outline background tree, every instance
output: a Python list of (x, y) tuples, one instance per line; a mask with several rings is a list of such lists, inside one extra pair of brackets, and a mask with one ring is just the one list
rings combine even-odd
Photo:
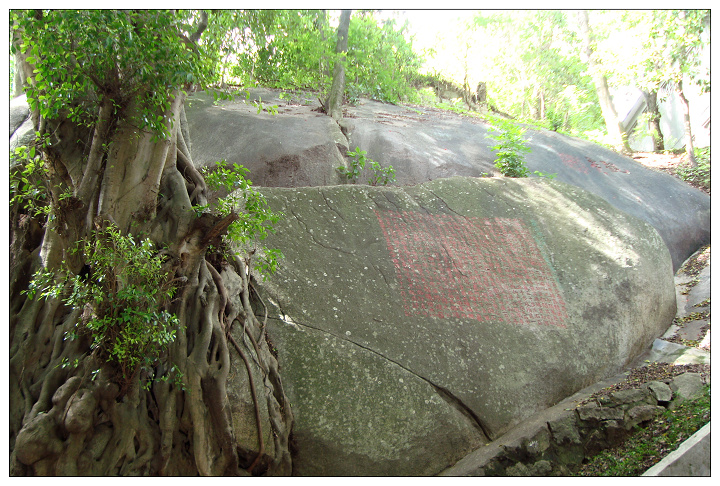
[(461, 36), (470, 40), (468, 71), (469, 85), (475, 85), (479, 80), (487, 83), (488, 101), (519, 120), (538, 122), (554, 130), (561, 130), (577, 135), (599, 128), (603, 123), (591, 77), (586, 72), (586, 67), (578, 55), (576, 34), (570, 27), (566, 12), (556, 11), (520, 11), (491, 14), (480, 12), (473, 17), (473, 22)]
[[(337, 33), (330, 30), (330, 16), (327, 11), (309, 10), (260, 10), (245, 13), (247, 27), (236, 36), (241, 40), (235, 64), (228, 69), (234, 84), (245, 86), (261, 85), (265, 87), (293, 90), (299, 89), (319, 92), (321, 99), (326, 100), (332, 82), (331, 63), (336, 57)], [(406, 38), (406, 24), (398, 28), (394, 19), (379, 20), (374, 11), (357, 11), (349, 23), (347, 52), (343, 55), (346, 81), (345, 95), (352, 101), (361, 96), (393, 102), (412, 97), (414, 93), (413, 82), (417, 76), (421, 60), (413, 50), (411, 41)]]
[(398, 28), (395, 19), (388, 18), (380, 22), (373, 11), (357, 11), (350, 22), (346, 72), (346, 92), (351, 101), (361, 95), (374, 99), (391, 102), (397, 102), (411, 98), (415, 93), (413, 84), (418, 75), (421, 59), (413, 50), (412, 41), (407, 39), (407, 22)]
[(589, 71), (593, 78), (598, 95), (603, 116), (609, 134), (613, 140), (616, 147), (620, 148), (623, 152), (632, 153), (625, 130), (614, 106), (609, 90), (607, 79), (600, 65), (595, 58), (593, 45), (594, 41), (592, 31), (589, 24), (589, 16), (586, 10), (578, 11), (578, 21), (583, 43), (583, 53), (588, 66)]
[[(673, 86), (683, 106), (683, 111), (686, 153), (691, 166), (696, 168), (697, 164), (694, 153), (694, 146), (690, 116), (690, 107), (683, 88), (685, 79), (697, 84), (706, 92), (710, 92), (710, 82), (709, 69), (705, 72), (701, 72), (700, 67), (702, 49), (709, 41), (705, 41), (703, 34), (705, 30), (709, 25), (710, 15), (708, 10), (664, 10), (653, 11), (654, 25), (651, 31), (651, 39), (663, 48), (651, 52), (653, 56), (654, 65), (660, 67), (659, 71), (661, 79)], [(662, 42), (657, 41), (662, 38)]]
[[(655, 150), (664, 150), (664, 142), (660, 124), (659, 102), (664, 101), (668, 94), (675, 90), (682, 105), (685, 95), (678, 92), (678, 87), (683, 87), (683, 80), (698, 84), (703, 90), (709, 79), (709, 73), (702, 73), (699, 68), (703, 49), (709, 41), (704, 34), (708, 22), (707, 11), (686, 11), (652, 10), (648, 11), (621, 11), (593, 12), (594, 24), (601, 31), (594, 54), (602, 64), (605, 72), (615, 86), (634, 86), (641, 90), (647, 102), (647, 117)], [(689, 106), (683, 106), (686, 118), (685, 122), (689, 124)], [(686, 128), (686, 147), (688, 137)]]
[[(16, 68), (26, 73), (26, 90), (37, 135), (35, 144), (14, 154), (20, 162), (12, 172), (10, 287), (10, 470), (13, 475), (203, 474), (291, 473), (288, 439), (293, 419), (279, 375), (249, 298), (249, 254), (232, 255), (220, 236), (229, 232), (253, 245), (274, 218), (242, 178), (223, 172), (224, 178), (244, 191), (245, 202), (232, 204), (223, 216), (195, 211), (207, 206), (210, 193), (205, 178), (193, 166), (183, 106), (187, 91), (194, 86), (208, 86), (221, 80), (219, 67), (233, 34), (244, 28), (242, 15), (234, 12), (71, 10), (11, 11)], [(231, 352), (243, 358), (252, 382), (263, 384), (255, 401), (258, 434), (252, 443), (240, 443), (234, 435), (226, 386), (231, 364), (237, 360)], [(136, 265), (104, 264), (117, 255), (142, 256)], [(137, 355), (137, 344), (152, 335), (153, 354)], [(228, 279), (241, 283), (238, 295), (228, 293)], [(151, 308), (133, 308), (128, 302), (140, 302)]]
[(345, 57), (348, 47), (348, 35), (350, 22), (351, 10), (342, 10), (339, 24), (337, 32), (337, 39), (335, 51), (336, 56), (335, 60), (332, 83), (324, 108), (327, 114), (331, 116), (336, 121), (342, 118), (342, 108), (345, 86)]
[(252, 10), (243, 13), (247, 27), (238, 33), (239, 45), (235, 51), (237, 60), (230, 64), (230, 74), (243, 86), (260, 85), (271, 88), (325, 90), (330, 81), (330, 56), (334, 46), (330, 32), (328, 12), (321, 10)]

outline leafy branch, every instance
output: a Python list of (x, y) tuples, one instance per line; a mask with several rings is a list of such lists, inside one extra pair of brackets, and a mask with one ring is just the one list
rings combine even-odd
[(338, 172), (353, 184), (357, 183), (359, 178), (365, 169), (367, 163), (369, 162), (372, 173), (369, 177), (368, 183), (373, 186), (380, 185), (386, 185), (395, 181), (395, 169), (390, 165), (384, 169), (378, 162), (365, 156), (367, 152), (356, 147), (356, 151), (348, 151), (347, 154), (350, 158), (350, 168), (342, 166), (337, 167)]
[[(258, 247), (258, 241), (264, 240), (281, 217), (281, 213), (275, 213), (270, 209), (264, 196), (253, 188), (250, 180), (244, 176), (250, 171), (241, 165), (235, 163), (230, 168), (225, 160), (218, 162), (214, 169), (203, 168), (206, 183), (210, 189), (216, 191), (222, 190), (228, 195), (218, 198), (217, 202), (211, 205), (195, 206), (193, 208), (199, 216), (205, 213), (216, 214), (230, 221), (226, 228), (225, 240), (239, 245), (248, 259), (259, 250), (260, 255), (254, 268), (264, 277), (274, 272), (282, 255), (282, 251), (262, 246)], [(240, 252), (235, 252), (235, 256), (240, 256)]]
[(81, 272), (74, 274), (66, 265), (62, 272), (52, 272), (44, 267), (35, 273), (26, 293), (31, 300), (36, 297), (60, 299), (62, 303), (83, 313), (74, 330), (66, 334), (65, 339), (76, 339), (84, 334), (91, 337), (90, 349), (117, 366), (123, 385), (128, 386), (141, 370), (152, 375), (154, 367), (162, 360), (169, 345), (174, 341), (180, 326), (177, 316), (168, 312), (165, 308), (176, 292), (169, 271), (163, 269), (166, 258), (157, 252), (149, 239), (139, 240), (130, 235), (122, 235), (118, 227), (110, 226), (105, 229), (94, 232), (91, 238), (72, 249), (71, 253), (83, 253), (86, 263)]

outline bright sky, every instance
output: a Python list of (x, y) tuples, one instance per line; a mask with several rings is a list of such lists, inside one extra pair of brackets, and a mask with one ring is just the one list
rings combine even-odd
[(452, 71), (458, 69), (458, 61), (455, 55), (459, 50), (456, 34), (464, 30), (461, 26), (476, 14), (479, 10), (384, 10), (379, 13), (380, 18), (388, 17), (397, 19), (397, 25), (401, 26), (407, 18), (409, 22), (409, 32), (413, 37), (413, 47), (416, 52), (422, 53), (424, 49), (435, 49), (438, 53), (432, 57), (426, 55), (425, 72), (434, 70), (441, 71), (452, 77)]

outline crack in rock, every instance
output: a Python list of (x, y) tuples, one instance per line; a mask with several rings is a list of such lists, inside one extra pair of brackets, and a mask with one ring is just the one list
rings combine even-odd
[(345, 221), (345, 219), (340, 212), (332, 207), (327, 197), (324, 192), (321, 189), (319, 192), (322, 196), (328, 208), (338, 216), (341, 220)]
[(397, 361), (367, 346), (365, 346), (345, 337), (314, 326), (299, 322), (292, 318), (290, 323), (286, 321), (289, 317), (282, 309), (278, 309), (284, 318), (272, 317), (268, 316), (268, 318), (290, 324), (294, 327), (302, 326), (332, 336), (337, 339), (350, 344), (374, 354), (387, 361), (394, 364), (400, 368), (430, 385), (447, 404), (469, 420), (484, 437), (488, 443), (494, 438), (485, 423), (465, 404), (455, 395), (445, 388), (435, 383), (431, 380), (417, 373), (411, 369)]
[(337, 251), (345, 254), (352, 255), (356, 254), (354, 250), (348, 250), (341, 248), (328, 245), (318, 240), (314, 235), (309, 229), (306, 223), (295, 213), (291, 207), (287, 207), (293, 216), (303, 227), (305, 231), (316, 244), (322, 247), (327, 249)]

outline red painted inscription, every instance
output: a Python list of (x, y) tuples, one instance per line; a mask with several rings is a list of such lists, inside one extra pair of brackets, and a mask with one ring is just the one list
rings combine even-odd
[(567, 316), (566, 307), (550, 269), (540, 252), (535, 240), (523, 221), (518, 219), (462, 217), (450, 214), (429, 215), (412, 212), (383, 211), (376, 214), (386, 240), (389, 253), (394, 264), (406, 315), (467, 318), (482, 321), (500, 321), (565, 327)]
[[(620, 172), (628, 174), (631, 173), (625, 169), (621, 169), (614, 164), (602, 160), (596, 161), (586, 156), (585, 158), (589, 166), (606, 175), (608, 174), (607, 170), (614, 172)], [(583, 173), (585, 174), (589, 173), (588, 165), (582, 161), (579, 157), (573, 155), (562, 153), (560, 157), (563, 163), (568, 167)]]

